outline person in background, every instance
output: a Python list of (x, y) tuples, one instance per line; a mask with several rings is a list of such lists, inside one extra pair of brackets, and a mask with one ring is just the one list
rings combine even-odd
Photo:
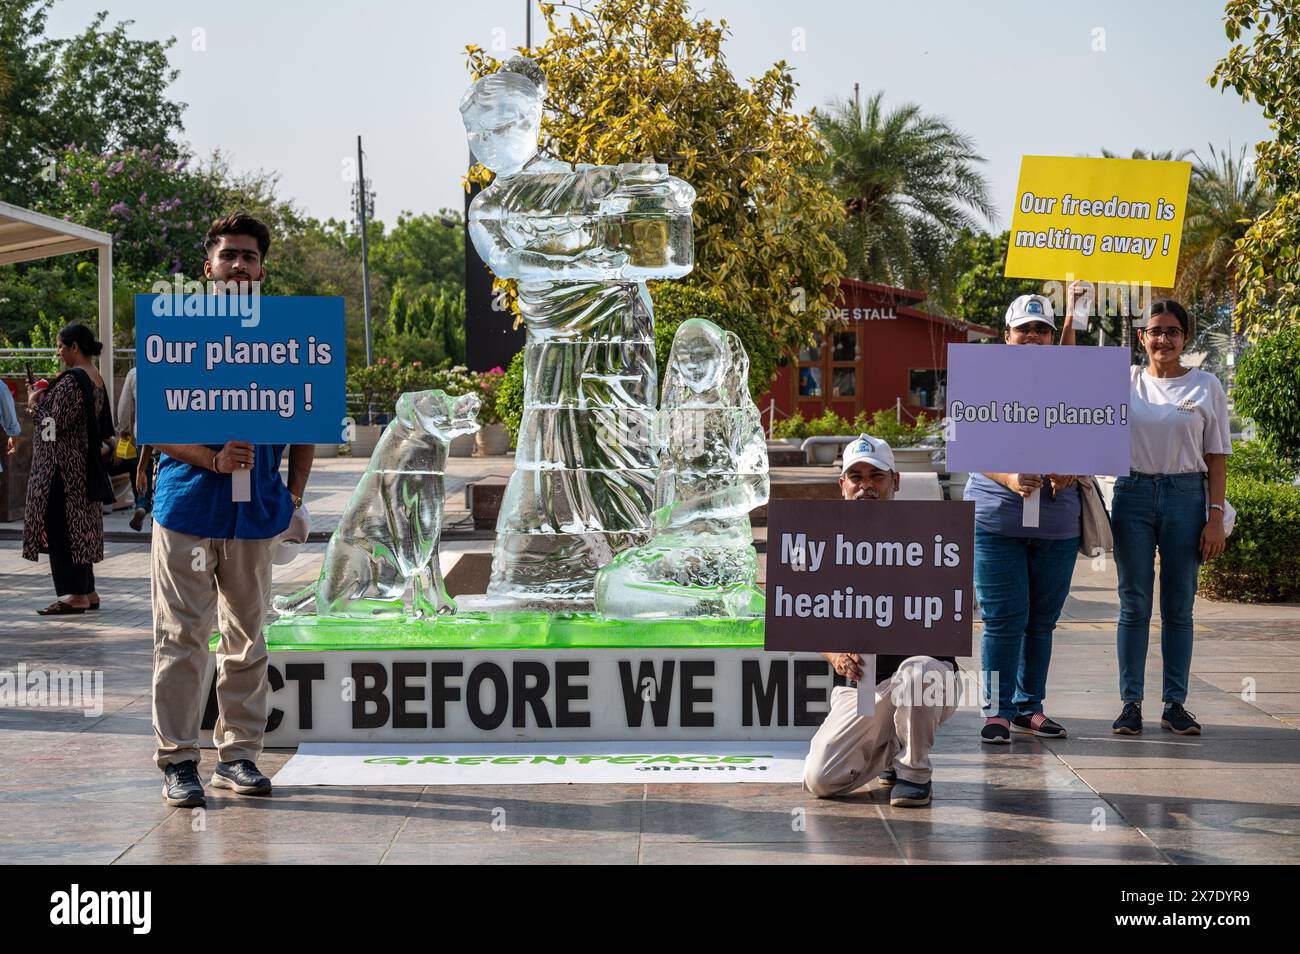
[(1193, 647), (1193, 606), (1200, 563), (1216, 558), (1226, 548), (1225, 517), (1226, 461), (1232, 447), (1226, 397), (1217, 377), (1207, 372), (1182, 366), (1180, 358), (1191, 331), (1187, 311), (1174, 300), (1154, 301), (1140, 323), (1139, 338), (1150, 360), (1148, 368), (1132, 367), (1130, 400), (1131, 472), (1116, 479), (1112, 508), (1113, 536), (1121, 605), (1117, 641), (1122, 711), (1112, 726), (1115, 734), (1135, 735), (1141, 733), (1145, 667), (1152, 611), (1156, 556), (1159, 552), (1161, 628), (1163, 728), (1182, 735), (1199, 735), (1202, 727), (1185, 708)]
[[(1081, 504), (1074, 476), (1009, 473), (971, 474), (963, 498), (976, 504), (974, 578), (984, 628), (981, 646), (986, 721), (980, 739), (987, 744), (1009, 744), (1012, 732), (1050, 738), (1064, 738), (1068, 730), (1045, 714), (1043, 706), (1055, 627), (1069, 592), (1081, 531)], [(1051, 302), (1042, 295), (1022, 295), (1006, 311), (1006, 345), (1053, 345), (1056, 326)], [(1040, 491), (1040, 516), (1038, 527), (1023, 526), (1023, 500), (1035, 491)], [(1061, 343), (1073, 344), (1074, 330), (1068, 316)]]
[(0, 454), (0, 472), (3, 472), (3, 457), (16, 452), (15, 439), (21, 434), (21, 427), (17, 414), (13, 393), (8, 385), (0, 381), (0, 428), (7, 437), (4, 454)]
[(114, 433), (104, 381), (92, 360), (104, 348), (85, 325), (73, 324), (60, 329), (57, 338), (57, 356), (67, 368), (48, 388), (34, 393), (30, 403), (34, 421), (32, 459), (24, 514), (23, 557), (36, 562), (41, 552), (48, 553), (57, 600), (37, 613), (44, 616), (81, 614), (101, 607), (95, 587), (93, 564), (103, 560), (103, 506), (115, 499), (102, 456), (105, 441)]
[[(197, 807), (205, 804), (198, 742), (209, 641), (216, 623), (222, 638), (216, 651), (218, 716), (213, 734), (219, 760), (210, 784), (242, 795), (269, 796), (272, 782), (257, 768), (268, 716), (268, 663), (263, 624), (269, 606), (272, 562), (280, 535), (287, 529), (301, 504), (313, 457), (313, 444), (291, 446), (287, 487), (279, 472), (285, 445), (257, 445), (233, 440), (224, 445), (166, 444), (155, 447), (161, 456), (153, 493), (152, 594), (154, 620), (153, 723), (156, 738), (155, 761), (164, 774), (163, 801), (175, 807)], [(205, 277), (253, 295), (264, 278), (271, 234), (263, 222), (239, 212), (214, 222), (205, 237)], [(232, 473), (250, 470), (251, 500), (232, 501)]]
[[(924, 807), (932, 802), (932, 770), (929, 758), (937, 728), (954, 713), (960, 699), (960, 688), (953, 679), (954, 695), (945, 692), (942, 705), (924, 705), (925, 694), (916, 689), (934, 674), (946, 675), (957, 672), (954, 657), (876, 655), (872, 677), (875, 688), (875, 710), (871, 716), (857, 714), (858, 681), (865, 677), (862, 658), (858, 653), (822, 653), (837, 673), (848, 680), (848, 685), (833, 688), (829, 713), (813, 738), (805, 764), (804, 786), (820, 799), (853, 792), (877, 776), (890, 791), (890, 805), (898, 807)], [(845, 447), (839, 484), (844, 500), (892, 501), (901, 481), (888, 443), (864, 434)]]
[[(136, 392), (136, 368), (132, 367), (125, 378), (117, 409), (119, 446), (124, 444), (135, 448), (137, 454), (135, 458), (123, 458), (124, 462), (129, 462), (135, 498), (135, 508), (129, 524), (133, 530), (142, 531), (144, 519), (152, 508), (150, 488), (152, 484), (152, 450), (144, 446), (138, 446), (135, 438), (137, 431)], [(147, 476), (142, 483), (141, 473)]]

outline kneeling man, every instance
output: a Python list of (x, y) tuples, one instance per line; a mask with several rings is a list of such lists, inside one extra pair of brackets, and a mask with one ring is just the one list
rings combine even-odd
[[(804, 770), (804, 785), (813, 795), (824, 798), (853, 792), (878, 775), (885, 786), (892, 786), (890, 801), (892, 806), (925, 806), (931, 803), (931, 769), (929, 755), (937, 728), (953, 714), (961, 696), (954, 657), (877, 655), (874, 662), (875, 710), (869, 717), (857, 714), (857, 682), (864, 677), (862, 657), (855, 653), (822, 653), (837, 673), (849, 679), (848, 686), (833, 688), (829, 713), (814, 737)], [(891, 447), (885, 442), (864, 434), (845, 448), (839, 485), (845, 500), (891, 501), (900, 484)], [(932, 686), (936, 681), (945, 687), (938, 700)]]

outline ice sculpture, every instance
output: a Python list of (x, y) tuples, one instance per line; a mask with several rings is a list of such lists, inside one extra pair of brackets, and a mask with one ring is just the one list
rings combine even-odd
[(468, 229), (478, 252), (498, 278), (518, 278), (518, 304), (525, 323), (524, 408), (514, 470), (502, 501), (486, 607), (578, 611), (592, 607), (595, 573), (619, 552), (648, 540), (656, 465), (648, 434), (657, 397), (652, 308), (644, 280), (683, 277), (693, 268), (692, 204), (695, 190), (653, 161), (612, 166), (570, 165), (536, 155), (547, 83), (534, 61), (515, 56), (498, 72), (475, 81), (459, 106), (474, 156), (497, 176), (471, 203)]
[(313, 601), (318, 617), (373, 618), (404, 616), (403, 597), (408, 581), (414, 580), (413, 607), (416, 616), (455, 612), (456, 606), (444, 587), (438, 552), (443, 517), (445, 468), (451, 439), (477, 431), (476, 415), (481, 404), (478, 395), (450, 396), (439, 389), (401, 394), (397, 402), (395, 418), (383, 432), (326, 548), (320, 579), (295, 595), (276, 597), (273, 606), (282, 616), (302, 615)]
[(766, 442), (758, 411), (747, 390), (748, 358), (737, 336), (702, 318), (685, 321), (675, 335), (664, 383), (662, 405), (653, 425), (659, 463), (652, 540), (622, 553), (597, 574), (596, 608), (607, 617), (626, 619), (674, 617), (729, 617), (763, 615), (762, 593), (755, 587), (757, 565), (748, 513), (768, 500), (769, 486)]

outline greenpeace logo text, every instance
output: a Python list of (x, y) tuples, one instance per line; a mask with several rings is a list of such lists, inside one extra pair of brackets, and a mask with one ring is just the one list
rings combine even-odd
[(130, 925), (134, 934), (149, 934), (151, 927), (151, 891), (81, 891), (78, 884), (73, 883), (69, 891), (58, 891), (51, 895), (50, 922), (55, 925)]

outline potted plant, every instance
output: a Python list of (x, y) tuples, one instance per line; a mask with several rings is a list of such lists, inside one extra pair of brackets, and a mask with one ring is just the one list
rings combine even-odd
[(480, 428), (476, 435), (476, 452), (478, 456), (498, 456), (508, 454), (512, 435), (503, 425), (497, 406), (497, 398), (506, 373), (502, 367), (496, 367), (477, 376), (482, 402), (478, 417)]
[[(808, 437), (843, 437), (846, 441), (856, 434), (852, 423), (843, 419), (829, 408), (824, 414), (809, 421), (807, 427)], [(841, 451), (839, 444), (835, 442), (815, 443), (808, 449), (812, 464), (826, 465), (833, 463)]]

